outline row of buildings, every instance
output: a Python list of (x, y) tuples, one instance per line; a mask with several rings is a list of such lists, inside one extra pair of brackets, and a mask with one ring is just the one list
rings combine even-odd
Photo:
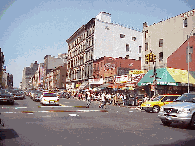
[[(68, 51), (65, 60), (64, 65), (58, 65), (53, 59), (54, 66), (56, 67), (47, 68), (46, 61), (42, 66), (43, 73), (41, 78), (41, 82), (37, 82), (38, 78), (40, 81), (40, 69), (37, 69), (36, 73), (30, 76), (30, 82), (24, 80), (28, 79), (24, 75), (27, 72), (23, 72), (23, 78), (22, 84), (23, 88), (27, 88), (26, 84), (32, 85), (38, 87), (40, 86), (48, 89), (51, 88), (83, 88), (88, 84), (93, 85), (98, 84), (97, 85), (116, 82), (116, 77), (119, 76), (131, 75), (130, 70), (143, 70), (148, 71), (154, 68), (154, 62), (155, 61), (156, 68), (175, 68), (184, 70), (188, 70), (188, 55), (189, 57), (189, 71), (195, 71), (195, 64), (193, 49), (194, 51), (195, 23), (195, 10), (192, 10), (167, 19), (149, 26), (146, 22), (143, 25), (143, 31), (138, 31), (131, 28), (111, 22), (111, 14), (105, 12), (101, 12), (94, 18), (93, 18), (87, 23), (76, 30), (66, 41), (68, 44)], [(62, 84), (57, 78), (58, 74), (54, 71), (60, 66), (63, 66), (66, 71)], [(153, 62), (147, 61), (147, 54), (153, 54), (156, 58)], [(191, 51), (188, 53), (185, 47), (189, 47)]]
[(1, 90), (3, 87), (3, 89), (8, 88), (13, 88), (13, 75), (9, 73), (6, 72), (6, 66), (4, 66), (5, 60), (4, 55), (0, 47), (0, 86)]

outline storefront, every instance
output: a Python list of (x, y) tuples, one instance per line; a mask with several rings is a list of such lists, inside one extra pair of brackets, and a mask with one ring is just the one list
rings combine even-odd
[[(188, 92), (188, 71), (179, 69), (167, 68), (160, 68), (156, 70), (157, 75), (156, 75), (158, 78), (156, 82), (157, 88), (157, 93), (160, 94), (182, 94)], [(152, 97), (154, 90), (151, 90), (153, 85), (154, 80), (153, 73), (154, 75), (153, 70), (149, 70), (141, 80), (139, 81), (138, 86), (146, 86), (150, 89), (151, 93), (150, 93)], [(195, 79), (193, 76), (193, 74), (195, 73), (191, 72), (189, 74), (189, 79), (190, 91), (195, 91)]]

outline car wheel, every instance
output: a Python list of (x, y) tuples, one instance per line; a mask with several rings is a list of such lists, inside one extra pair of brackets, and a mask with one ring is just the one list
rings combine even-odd
[(160, 107), (158, 106), (154, 106), (152, 110), (154, 114), (155, 113), (158, 113), (160, 111)]
[(191, 119), (190, 126), (191, 128), (195, 129), (195, 114), (194, 114)]
[(14, 101), (8, 103), (11, 105), (14, 105)]
[(173, 122), (168, 121), (164, 121), (162, 120), (163, 125), (168, 126)]

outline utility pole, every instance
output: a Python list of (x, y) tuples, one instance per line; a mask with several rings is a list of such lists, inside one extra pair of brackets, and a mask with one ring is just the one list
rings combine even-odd
[(188, 52), (187, 50), (188, 54), (188, 94), (190, 92), (189, 85), (189, 38), (188, 40)]

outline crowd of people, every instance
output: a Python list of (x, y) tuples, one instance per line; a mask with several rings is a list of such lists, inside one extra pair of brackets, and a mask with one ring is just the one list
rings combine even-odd
[[(119, 106), (121, 105), (125, 106), (126, 105), (140, 105), (141, 103), (147, 100), (147, 95), (140, 101), (140, 100), (129, 93), (117, 93), (102, 91), (97, 92), (91, 91), (87, 90), (89, 91), (79, 91), (81, 92), (75, 91), (70, 91), (66, 92), (66, 98), (74, 98), (79, 100), (83, 100), (87, 101), (87, 109), (90, 105), (92, 100), (93, 101), (99, 101), (100, 103), (99, 107), (102, 108), (106, 108), (106, 104), (119, 105)], [(142, 101), (143, 99), (144, 101)]]

